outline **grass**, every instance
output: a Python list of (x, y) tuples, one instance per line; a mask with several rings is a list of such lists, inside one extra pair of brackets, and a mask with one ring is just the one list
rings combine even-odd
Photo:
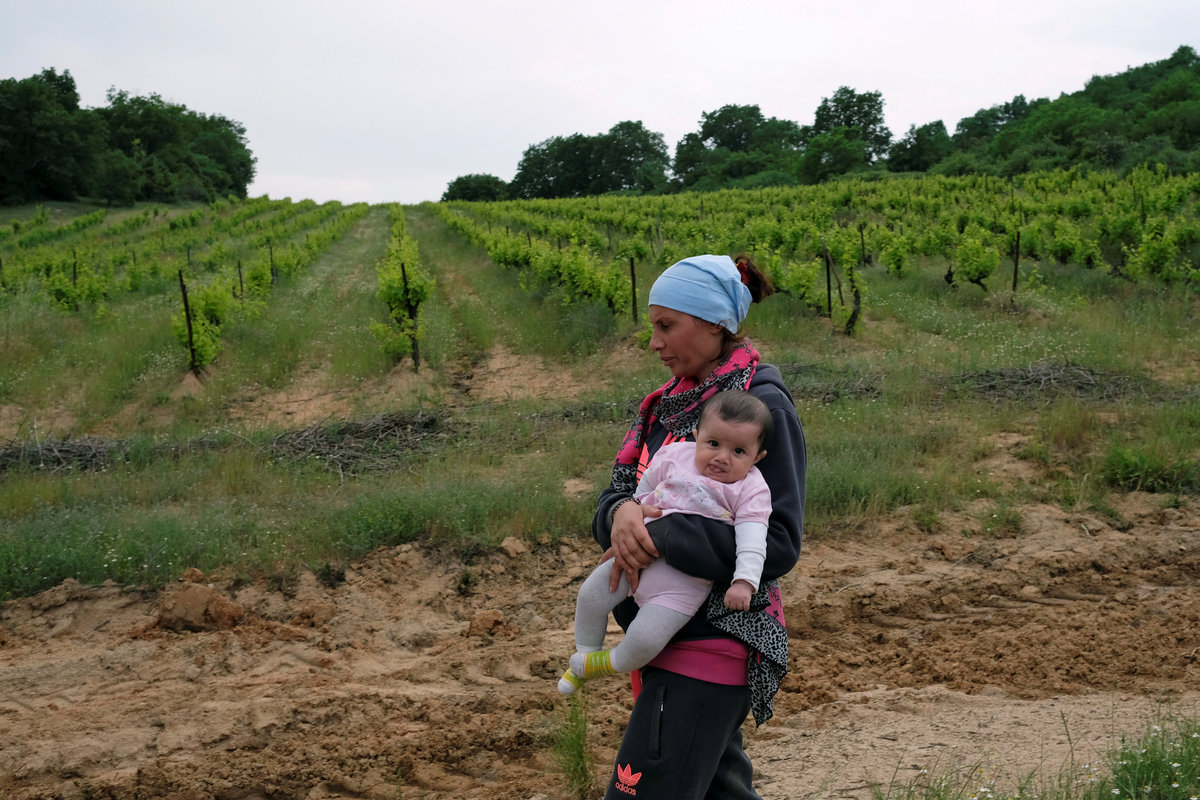
[[(422, 540), (469, 558), (511, 535), (537, 541), (586, 536), (595, 495), (607, 481), (611, 458), (638, 400), (665, 379), (653, 354), (631, 355), (646, 322), (613, 318), (604, 308), (567, 304), (551, 287), (526, 285), (450, 232), (428, 209), (408, 208), (409, 224), (438, 288), (423, 310), (422, 367), (410, 390), (389, 389), (408, 366), (389, 363), (366, 327), (385, 313), (374, 293), (374, 268), (389, 235), (386, 209), (377, 208), (306, 272), (280, 283), (259, 318), (234, 324), (200, 394), (179, 392), (187, 356), (168, 331), (176, 297), (143, 293), (112, 301), (103, 313), (66, 315), (25, 294), (0, 294), (0, 416), (15, 433), (12, 445), (90, 434), (120, 442), (124, 459), (98, 469), (7, 469), (0, 477), (0, 598), (37, 591), (66, 578), (155, 584), (172, 580), (184, 566), (284, 574), (308, 565), (337, 567), (383, 545)], [(753, 310), (748, 331), (767, 359), (781, 367), (805, 426), (810, 464), (805, 535), (811, 540), (852, 530), (882, 515), (905, 514), (920, 530), (939, 533), (942, 513), (974, 509), (976, 535), (1020, 536), (1022, 504), (1033, 500), (1104, 512), (1112, 492), (1155, 491), (1182, 505), (1200, 489), (1200, 400), (1195, 391), (1195, 297), (1177, 289), (1127, 282), (1099, 273), (1054, 265), (1011, 296), (998, 278), (990, 293), (968, 284), (950, 291), (941, 279), (944, 263), (918, 264), (903, 278), (867, 268), (865, 315), (853, 337), (787, 295), (775, 294)], [(347, 418), (406, 410), (436, 416), (446, 425), (414, 446), (399, 444), (382, 469), (271, 455), (271, 439), (282, 425), (255, 418), (248, 401), (274, 391), (345, 396)], [(470, 393), (474, 374), (499, 347), (579, 388), (572, 396), (486, 401)], [(1015, 436), (1036, 480), (1016, 483), (983, 474), (976, 464), (995, 453), (997, 437)], [(1069, 367), (1103, 385), (1120, 381), (1121, 392), (1089, 395), (1070, 385), (1020, 385), (1021, 372), (1036, 364)], [(563, 494), (567, 479), (593, 487), (582, 496)], [(1012, 382), (1003, 396), (977, 376)], [(643, 296), (654, 274), (643, 264), (638, 277)]]
[[(190, 566), (213, 572), (235, 567), (251, 574), (287, 573), (299, 566), (343, 563), (377, 548), (421, 540), (466, 560), (493, 548), (508, 535), (534, 540), (547, 532), (552, 540), (588, 529), (593, 498), (563, 498), (562, 476), (592, 469), (591, 480), (603, 477), (584, 458), (586, 443), (599, 444), (595, 435), (576, 438), (567, 422), (498, 415), (424, 453), (397, 454), (391, 462), (398, 472), (365, 472), (349, 476), (318, 459), (282, 460), (254, 440), (229, 435), (168, 462), (145, 452), (154, 445), (132, 446), (129, 461), (101, 469), (50, 475), (37, 471), (0, 481), (0, 505), (5, 509), (6, 529), (0, 536), (0, 574), (5, 575), (0, 597), (28, 594), (48, 588), (68, 577), (94, 585), (110, 579), (129, 584), (165, 585)], [(533, 459), (495, 444), (510, 438), (541, 442), (558, 454), (553, 460)]]
[[(0, 397), (49, 412), (47, 416), (69, 405), (79, 427), (85, 430), (140, 396), (153, 391), (177, 371), (172, 364), (173, 348), (178, 349), (167, 325), (146, 324), (148, 319), (169, 321), (171, 311), (161, 298), (132, 305), (116, 303), (102, 317), (75, 316), (31, 302), (28, 297), (12, 298), (0, 313), (0, 339), (6, 353), (6, 365), (0, 373)], [(33, 433), (31, 422), (27, 433)]]
[(1046, 778), (1033, 774), (1010, 776), (992, 772), (984, 765), (953, 766), (940, 770), (922, 769), (913, 779), (872, 787), (873, 800), (1196, 800), (1200, 795), (1200, 722), (1189, 718), (1163, 717), (1152, 723), (1136, 738), (1121, 737), (1119, 743), (1098, 763), (1075, 764), (1073, 758), (1056, 774)]

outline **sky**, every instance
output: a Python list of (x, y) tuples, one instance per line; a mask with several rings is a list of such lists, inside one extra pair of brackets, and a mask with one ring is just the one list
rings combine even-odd
[(378, 203), (438, 200), (454, 177), (482, 172), (510, 181), (527, 147), (556, 136), (599, 135), (621, 121), (638, 121), (663, 136), (670, 153), (685, 134), (698, 131), (702, 115), (728, 105), (758, 105), (764, 115), (811, 125), (818, 105), (841, 87), (882, 94), (885, 122), (897, 140), (913, 126), (942, 119), (951, 134), (960, 119), (1017, 96), (1054, 98), (1080, 90), (1090, 78), (1165, 59), (1183, 44), (1200, 49), (1200, 3), (1195, 0), (944, 0), (608, 0), (586, 4), (564, 0), (392, 0), (59, 0), (50, 4), (0, 0), (0, 78), (27, 78), (47, 68), (71, 72), (85, 107), (102, 107), (111, 88), (142, 96), (154, 94), (196, 112), (226, 117), (243, 125), (257, 164), (249, 196)]

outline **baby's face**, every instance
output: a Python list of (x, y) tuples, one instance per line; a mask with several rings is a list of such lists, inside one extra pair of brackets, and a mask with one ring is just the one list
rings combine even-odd
[(702, 475), (723, 483), (734, 483), (745, 477), (749, 471), (765, 454), (765, 450), (760, 451), (758, 443), (759, 427), (751, 423), (731, 422), (721, 419), (717, 413), (705, 415), (696, 433), (696, 444), (695, 469)]

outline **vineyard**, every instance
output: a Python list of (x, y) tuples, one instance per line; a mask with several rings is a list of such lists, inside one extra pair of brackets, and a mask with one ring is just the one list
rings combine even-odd
[(44, 208), (30, 219), (13, 221), (0, 245), (5, 269), (0, 284), (7, 293), (41, 296), (62, 311), (103, 317), (111, 306), (136, 297), (150, 298), (172, 291), (182, 294), (181, 312), (172, 318), (172, 327), (189, 356), (188, 366), (195, 371), (210, 363), (220, 349), (222, 326), (238, 315), (253, 317), (280, 275), (290, 275), (304, 267), (367, 211), (365, 203), (345, 208), (335, 202), (319, 206), (312, 202), (271, 201), (266, 197), (244, 202), (217, 202), (208, 207), (173, 213), (155, 206), (105, 226), (106, 211), (95, 211), (58, 227), (48, 227)]
[[(432, 207), (443, 221), (485, 251), (496, 264), (514, 270), (523, 286), (550, 285), (564, 304), (598, 302), (622, 318), (635, 315), (638, 274), (644, 291), (656, 271), (691, 253), (747, 253), (767, 271), (777, 288), (808, 308), (839, 320), (849, 333), (871, 294), (872, 271), (900, 277), (937, 263), (948, 288), (1006, 291), (1015, 298), (1023, 288), (1053, 280), (1055, 271), (1079, 267), (1123, 280), (1200, 289), (1200, 175), (1171, 176), (1163, 169), (1143, 168), (1120, 180), (1106, 173), (1048, 172), (1003, 179), (983, 177), (933, 177), (843, 181), (817, 186), (648, 197), (607, 197), (560, 200), (440, 204)], [(221, 348), (222, 329), (235, 319), (254, 319), (280, 278), (300, 271), (367, 212), (367, 206), (261, 198), (187, 209), (145, 208), (111, 215), (103, 208), (54, 225), (46, 208), (0, 226), (0, 292), (82, 319), (102, 319), (113, 307), (183, 296), (170, 324), (194, 371), (209, 366)], [(411, 355), (419, 366), (418, 308), (432, 290), (434, 280), (422, 271), (415, 241), (406, 235), (402, 208), (392, 207), (393, 242), (379, 276), (380, 296), (389, 308), (390, 320), (373, 329), (392, 359)]]
[[(1166, 370), (1171, 385), (1195, 368), (1196, 336), (1192, 321), (1200, 277), (1200, 177), (1144, 168), (1125, 177), (1073, 171), (1034, 173), (1007, 180), (985, 177), (848, 180), (816, 186), (660, 196), (376, 206), (253, 198), (186, 207), (109, 210), (68, 207), (19, 209), (0, 224), (0, 339), (6, 358), (0, 377), (0, 432), (12, 442), (0, 465), (45, 465), (48, 442), (61, 454), (76, 452), (80, 436), (101, 439), (77, 457), (85, 466), (130, 451), (135, 438), (209, 440), (214, 436), (276, 435), (275, 420), (244, 420), (246, 399), (311, 379), (342, 395), (385, 385), (407, 364), (420, 389), (359, 404), (360, 414), (439, 410), (496, 346), (563, 364), (582, 364), (614, 346), (645, 342), (644, 297), (659, 270), (692, 252), (746, 253), (767, 271), (779, 291), (753, 315), (754, 337), (767, 340), (783, 362), (821, 364), (820, 369), (792, 367), (797, 391), (861, 398), (877, 397), (885, 380), (978, 386), (987, 370), (1028, 371), (1086, 368), (1155, 384), (1150, 364)], [(938, 499), (910, 488), (871, 489), (849, 479), (809, 516), (833, 515), (839, 502), (867, 508), (898, 502), (871, 498), (872, 492), (936, 505)], [(1159, 471), (1187, 471), (1193, 455), (1174, 445), (1153, 457)], [(834, 331), (846, 339), (815, 354), (809, 345)], [(653, 358), (642, 356), (638, 368), (653, 382)], [(351, 231), (354, 252), (336, 250)], [(428, 259), (428, 247), (455, 250)], [(883, 368), (873, 350), (896, 362)], [(70, 456), (54, 469), (73, 469)]]
[[(675, 260), (700, 251), (750, 255), (780, 289), (751, 310), (747, 331), (793, 392), (810, 448), (805, 553), (784, 587), (794, 661), (770, 725), (746, 735), (766, 796), (872, 798), (871, 781), (914, 777), (934, 759), (1006, 756), (1033, 770), (1101, 749), (1117, 719), (1129, 735), (1157, 702), (1191, 714), (1197, 702), (1196, 500), (1200, 484), (1200, 177), (1145, 168), (1125, 177), (1071, 170), (1001, 178), (908, 177), (671, 196), (379, 206), (254, 198), (190, 206), (110, 208), (55, 204), (0, 212), (0, 747), (0, 793), (17, 798), (96, 796), (566, 798), (547, 740), (560, 708), (553, 686), (570, 640), (570, 597), (597, 555), (586, 534), (593, 506), (636, 402), (665, 378), (646, 342), (645, 296), (656, 274)], [(590, 744), (598, 765), (610, 764), (626, 707), (617, 686), (595, 693)]]
[[(970, 282), (986, 292), (991, 285), (1017, 292), (1022, 283), (1037, 282), (1057, 266), (1082, 266), (1134, 281), (1146, 279), (1200, 288), (1200, 218), (1197, 211), (1200, 175), (1170, 176), (1165, 170), (1143, 168), (1120, 180), (1103, 173), (1052, 172), (1030, 174), (1009, 180), (982, 176), (843, 181), (803, 189), (782, 188), (638, 198), (619, 197), (476, 204), (454, 203), (438, 206), (443, 218), (486, 250), (497, 263), (518, 268), (562, 286), (570, 298), (603, 300), (615, 311), (629, 308), (631, 296), (626, 263), (664, 267), (692, 253), (747, 253), (767, 270), (776, 286), (811, 307), (833, 313), (830, 283), (844, 273), (852, 291), (861, 295), (869, 266), (900, 276), (933, 259), (946, 266), (945, 281), (952, 286)], [(998, 273), (1006, 263), (1013, 268), (1004, 281)], [(840, 292), (839, 307), (846, 307), (846, 292)]]

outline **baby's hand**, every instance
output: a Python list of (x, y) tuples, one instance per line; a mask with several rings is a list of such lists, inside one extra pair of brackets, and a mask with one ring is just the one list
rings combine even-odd
[(726, 606), (731, 609), (738, 610), (749, 610), (753, 589), (750, 584), (742, 580), (738, 580), (732, 584), (730, 588), (726, 592), (724, 601)]

